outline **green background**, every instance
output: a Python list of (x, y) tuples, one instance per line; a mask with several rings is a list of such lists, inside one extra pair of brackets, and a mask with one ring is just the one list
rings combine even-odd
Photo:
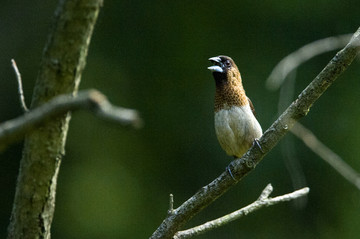
[[(210, 64), (206, 59), (222, 54), (229, 55), (235, 60), (242, 74), (246, 91), (256, 108), (258, 119), (265, 131), (276, 118), (279, 92), (267, 91), (265, 81), (273, 68), (283, 57), (307, 43), (330, 36), (353, 32), (360, 26), (357, 0), (248, 1), (144, 1), (105, 1), (96, 26), (80, 88), (84, 89), (95, 88), (107, 95), (113, 104), (139, 109), (146, 125), (140, 130), (126, 129), (98, 119), (86, 112), (73, 113), (64, 159), (60, 171), (52, 233), (52, 238), (148, 238), (167, 214), (169, 193), (173, 193), (176, 207), (224, 171), (231, 158), (224, 153), (218, 144), (213, 127), (213, 105), (215, 84), (207, 68)], [(251, 174), (191, 221), (186, 228), (229, 213), (254, 201), (268, 183), (272, 183), (275, 196), (291, 192), (294, 188), (286, 162), (298, 162), (305, 181), (295, 188), (307, 186), (312, 190), (305, 200), (282, 204), (263, 209), (197, 238), (356, 238), (360, 233), (360, 192), (289, 133), (266, 157)], [(57, 1), (19, 1), (3, 0), (0, 9), (0, 120), (4, 121), (22, 114), (18, 101), (17, 84), (10, 62), (11, 57), (15, 59), (22, 74), (26, 101), (30, 102), (41, 56)], [(325, 93), (301, 122), (353, 167), (360, 171), (360, 149), (359, 64), (356, 60), (333, 86)], [(0, 237), (4, 239), (10, 215), (22, 145), (18, 142), (0, 155)], [(299, 94), (333, 56), (335, 51), (313, 58), (298, 69), (295, 94)], [(282, 150), (294, 146), (291, 151), (293, 157), (286, 160)]]

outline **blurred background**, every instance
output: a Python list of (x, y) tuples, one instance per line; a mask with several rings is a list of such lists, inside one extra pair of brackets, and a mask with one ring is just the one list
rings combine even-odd
[[(71, 121), (66, 150), (59, 176), (55, 215), (52, 228), (52, 238), (148, 238), (165, 217), (170, 193), (174, 194), (176, 207), (222, 172), (231, 160), (220, 147), (215, 136), (213, 121), (213, 105), (215, 85), (211, 73), (207, 70), (209, 57), (225, 54), (233, 57), (241, 72), (247, 94), (255, 105), (258, 119), (265, 131), (277, 117), (279, 91), (268, 91), (264, 82), (274, 67), (283, 57), (310, 42), (330, 36), (355, 32), (360, 22), (356, 0), (288, 1), (212, 1), (123, 1), (105, 0), (96, 26), (80, 88), (84, 89), (95, 88), (106, 94), (112, 103), (139, 110), (145, 122), (141, 130), (126, 129), (98, 119), (86, 112), (75, 112)], [(290, 192), (297, 188), (307, 186), (312, 189), (306, 200), (284, 203), (261, 210), (197, 238), (356, 238), (360, 233), (360, 192), (292, 135), (288, 134), (246, 178), (188, 223), (187, 228), (229, 213), (254, 201), (269, 182), (275, 187), (272, 197)], [(3, 0), (0, 9), (0, 120), (4, 121), (22, 114), (18, 101), (17, 85), (10, 59), (15, 58), (22, 75), (26, 101), (30, 102), (41, 56), (57, 1), (53, 0), (14, 1)], [(349, 68), (320, 99), (301, 122), (355, 169), (360, 170), (360, 125), (360, 107), (356, 104), (360, 97), (359, 62), (355, 61)], [(4, 239), (11, 211), (22, 145), (21, 141), (0, 154), (0, 237)], [(336, 52), (330, 52), (317, 57), (307, 62), (298, 69), (295, 90), (296, 96), (318, 74)], [(302, 178), (299, 185), (294, 185), (287, 165), (293, 160)], [(284, 156), (284, 149), (291, 149), (291, 159)]]

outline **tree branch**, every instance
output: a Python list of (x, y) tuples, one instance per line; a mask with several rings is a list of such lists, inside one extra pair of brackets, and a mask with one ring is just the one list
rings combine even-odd
[(198, 226), (182, 231), (177, 232), (173, 238), (176, 239), (183, 239), (188, 238), (202, 234), (211, 230), (217, 228), (226, 224), (240, 218), (261, 208), (271, 206), (279, 203), (288, 201), (293, 200), (306, 195), (309, 193), (309, 188), (306, 187), (288, 194), (287, 194), (273, 198), (268, 198), (273, 190), (272, 185), (268, 184), (261, 194), (259, 198), (254, 202), (247, 206), (224, 216), (214, 220), (210, 221)]
[[(270, 127), (259, 140), (262, 150), (257, 147), (251, 147), (247, 153), (240, 159), (236, 160), (231, 163), (233, 176), (237, 179), (240, 180), (254, 169), (254, 168), (262, 159), (281, 139), (299, 119), (307, 115), (311, 107), (316, 101), (337, 78), (352, 62), (360, 50), (360, 27), (353, 36), (349, 43), (340, 51), (336, 55), (311, 83), (303, 91), (298, 97), (285, 111)], [(172, 238), (177, 231), (188, 221), (195, 215), (214, 201), (228, 190), (232, 186), (237, 183), (231, 178), (227, 172), (223, 172), (220, 176), (210, 183), (202, 188), (195, 194), (174, 211), (173, 215), (168, 215), (150, 238)]]
[(0, 125), (0, 150), (4, 150), (9, 145), (15, 141), (22, 138), (32, 130), (41, 125), (45, 124), (47, 121), (62, 115), (70, 111), (74, 111), (82, 109), (89, 110), (94, 113), (97, 117), (115, 122), (125, 126), (129, 125), (137, 128), (141, 126), (142, 122), (138, 114), (135, 110), (114, 106), (111, 104), (103, 94), (96, 90), (89, 90), (87, 91), (82, 91), (75, 97), (71, 94), (58, 96), (47, 103), (40, 106), (15, 119), (7, 121), (1, 124)]

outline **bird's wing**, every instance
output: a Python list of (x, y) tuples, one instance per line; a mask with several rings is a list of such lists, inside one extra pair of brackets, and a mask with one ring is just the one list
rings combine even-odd
[(256, 112), (253, 104), (251, 100), (247, 97), (250, 107), (255, 117), (256, 117)]

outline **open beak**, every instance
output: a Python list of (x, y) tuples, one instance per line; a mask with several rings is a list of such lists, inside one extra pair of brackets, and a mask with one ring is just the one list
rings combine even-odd
[(223, 64), (221, 62), (221, 58), (219, 57), (212, 57), (208, 59), (212, 64), (213, 62), (213, 66), (208, 67), (209, 70), (213, 72), (216, 72), (223, 73), (224, 71), (222, 67), (223, 67)]

